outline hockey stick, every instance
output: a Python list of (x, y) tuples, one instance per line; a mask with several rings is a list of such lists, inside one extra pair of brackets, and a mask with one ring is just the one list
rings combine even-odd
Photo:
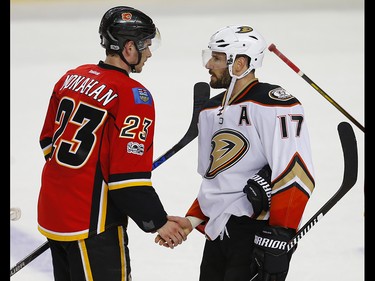
[(176, 144), (170, 149), (161, 156), (154, 161), (153, 166), (153, 170), (160, 165), (197, 137), (198, 133), (198, 129), (197, 124), (200, 110), (204, 104), (210, 97), (210, 88), (208, 84), (204, 82), (199, 82), (194, 85), (194, 103), (193, 112), (190, 124), (187, 131), (180, 141)]
[(49, 246), (48, 241), (47, 241), (40, 246), (27, 256), (20, 261), (14, 266), (10, 269), (10, 277), (16, 273), (44, 252), (49, 248)]
[[(198, 129), (197, 124), (199, 113), (201, 109), (204, 104), (210, 97), (210, 88), (208, 84), (204, 82), (197, 82), (194, 86), (194, 90), (193, 111), (191, 121), (186, 133), (185, 134), (176, 145), (175, 145), (161, 156), (154, 161), (152, 169), (153, 170), (163, 163), (175, 154), (185, 146), (197, 137), (198, 133)], [(20, 261), (14, 266), (10, 270), (10, 277), (16, 273), (40, 255), (49, 248), (48, 240), (36, 249), (31, 253)]]
[[(334, 205), (353, 187), (357, 180), (358, 168), (358, 156), (357, 143), (354, 132), (352, 127), (349, 123), (345, 122), (341, 122), (338, 126), (338, 130), (343, 152), (344, 160), (344, 172), (342, 184), (338, 190), (305, 224), (301, 227), (290, 241), (286, 245), (286, 251), (289, 252), (310, 229), (323, 218)], [(259, 274), (257, 273), (252, 277), (251, 281)]]
[(278, 50), (274, 44), (272, 44), (268, 47), (269, 51), (273, 52), (283, 61), (294, 71), (300, 76), (308, 83), (325, 98), (333, 105), (350, 120), (360, 129), (364, 132), (365, 130), (364, 126), (363, 126), (353, 117), (334, 100), (324, 91), (317, 85), (305, 74), (292, 62), (283, 54)]
[(335, 205), (349, 190), (353, 187), (357, 180), (358, 168), (358, 155), (357, 144), (354, 132), (352, 127), (349, 123), (345, 122), (341, 122), (338, 126), (338, 130), (342, 147), (344, 159), (344, 172), (342, 184), (336, 193), (313, 215), (308, 222), (305, 223), (298, 231), (295, 235), (288, 243), (286, 247), (288, 252), (292, 249), (305, 234)]

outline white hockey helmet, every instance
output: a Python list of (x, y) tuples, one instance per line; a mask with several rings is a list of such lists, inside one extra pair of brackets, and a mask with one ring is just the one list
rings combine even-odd
[[(229, 67), (230, 73), (232, 75), (231, 67), (237, 55), (247, 55), (250, 59), (249, 69), (245, 72), (247, 74), (254, 69), (261, 67), (266, 47), (266, 42), (262, 35), (251, 27), (246, 25), (231, 25), (220, 29), (211, 36), (208, 46), (208, 50), (202, 50), (203, 65), (206, 67), (207, 62), (211, 59), (212, 52), (220, 52), (226, 54), (227, 64), (225, 67)], [(245, 75), (241, 75), (242, 78)]]

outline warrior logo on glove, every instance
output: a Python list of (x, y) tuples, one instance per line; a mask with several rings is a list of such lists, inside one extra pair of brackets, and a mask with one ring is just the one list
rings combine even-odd
[(267, 212), (270, 208), (271, 196), (272, 187), (271, 186), (271, 170), (269, 165), (265, 165), (260, 171), (247, 181), (247, 185), (244, 187), (243, 192), (247, 194), (248, 199), (252, 205), (254, 211), (253, 218), (257, 218), (263, 211)]

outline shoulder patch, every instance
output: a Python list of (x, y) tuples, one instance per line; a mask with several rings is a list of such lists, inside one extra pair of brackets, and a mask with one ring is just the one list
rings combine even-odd
[(289, 100), (295, 98), (285, 90), (281, 86), (270, 91), (269, 92), (268, 94), (271, 99), (279, 100), (280, 101), (284, 101)]
[(150, 93), (147, 89), (143, 88), (138, 88), (132, 88), (133, 95), (135, 104), (147, 104), (151, 105), (152, 103), (152, 97)]

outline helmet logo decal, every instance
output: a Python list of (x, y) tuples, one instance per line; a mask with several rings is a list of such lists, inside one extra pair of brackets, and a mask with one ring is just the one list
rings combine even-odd
[(127, 13), (123, 13), (122, 12), (121, 17), (124, 21), (130, 21), (132, 18), (132, 14), (129, 12), (125, 12)]
[(235, 33), (248, 33), (253, 31), (253, 28), (249, 26), (242, 26), (238, 27), (239, 30)]

